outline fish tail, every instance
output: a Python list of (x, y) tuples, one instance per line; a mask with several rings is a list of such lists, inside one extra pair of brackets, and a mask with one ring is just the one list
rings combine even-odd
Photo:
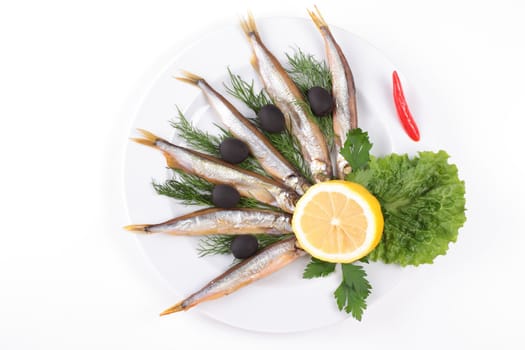
[(181, 71), (182, 77), (176, 77), (174, 78), (180, 81), (194, 85), (198, 85), (199, 81), (200, 82), (205, 80), (201, 77), (188, 71), (182, 70)]
[(143, 138), (131, 138), (132, 141), (157, 149), (163, 152), (166, 159), (167, 163), (170, 168), (180, 168), (180, 165), (175, 158), (170, 155), (167, 151), (159, 147), (159, 142), (176, 147), (167, 141), (146, 130), (138, 128), (140, 129), (136, 129), (143, 135)]
[(328, 28), (328, 26), (326, 22), (320, 12), (316, 5), (315, 7), (314, 5), (315, 11), (315, 12), (311, 10), (307, 10), (312, 20), (319, 30), (323, 29), (324, 28)]
[(259, 40), (259, 36), (254, 18), (252, 13), (249, 11), (246, 19), (241, 19), (240, 23), (243, 30), (243, 31), (248, 38), (249, 39), (253, 37), (254, 37), (258, 40)]
[(144, 224), (137, 224), (133, 225), (129, 225), (122, 227), (126, 230), (136, 232), (149, 233), (149, 231), (148, 229), (150, 225)]
[[(241, 19), (240, 23), (244, 33), (247, 37), (250, 42), (254, 40), (260, 44), (261, 44), (260, 36), (258, 32), (253, 14), (249, 11), (246, 19)], [(253, 67), (258, 71), (258, 62), (257, 58), (254, 52), (250, 58), (250, 62)]]
[(164, 316), (170, 314), (181, 311), (186, 309), (187, 308), (183, 306), (183, 301), (182, 301), (177, 304), (165, 310), (160, 313), (160, 316)]
[(137, 129), (137, 131), (138, 131), (142, 134), (143, 138), (131, 138), (132, 141), (148, 146), (152, 147), (157, 148), (156, 143), (159, 139), (160, 141), (162, 139), (158, 137), (152, 133), (146, 130), (142, 129)]

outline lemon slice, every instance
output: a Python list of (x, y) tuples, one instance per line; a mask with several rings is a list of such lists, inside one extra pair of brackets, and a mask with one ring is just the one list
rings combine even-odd
[(315, 184), (298, 201), (292, 219), (292, 228), (301, 247), (314, 257), (324, 261), (339, 263), (349, 263), (357, 260), (365, 256), (376, 247), (381, 239), (384, 225), (383, 217), (378, 200), (367, 190), (362, 186), (356, 183), (339, 180), (335, 180)]

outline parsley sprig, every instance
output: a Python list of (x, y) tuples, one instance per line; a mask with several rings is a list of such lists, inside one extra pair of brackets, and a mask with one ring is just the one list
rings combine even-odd
[[(366, 278), (366, 273), (361, 265), (351, 263), (349, 264), (341, 264), (341, 273), (342, 279), (341, 283), (334, 292), (334, 296), (339, 310), (343, 310), (351, 315), (356, 319), (360, 321), (367, 306), (366, 301), (371, 292), (372, 287)], [(348, 133), (346, 141), (341, 153), (349, 163), (352, 169), (361, 169), (367, 166), (370, 159), (369, 152), (372, 146), (368, 137), (368, 133), (358, 128), (352, 130)], [(327, 276), (335, 271), (336, 263), (326, 262), (312, 257), (311, 261), (306, 267), (303, 273), (303, 277), (308, 279)], [(359, 261), (364, 262), (369, 262), (366, 256)]]
[(372, 288), (366, 277), (367, 276), (362, 266), (353, 264), (341, 264), (342, 274), (342, 281), (338, 288), (335, 290), (334, 295), (336, 299), (339, 310), (343, 310), (349, 313), (351, 313), (354, 318), (360, 321), (362, 318), (363, 311), (367, 308), (366, 300), (370, 293)]
[[(335, 298), (338, 308), (352, 315), (356, 319), (361, 321), (363, 313), (367, 306), (366, 301), (371, 292), (372, 288), (366, 277), (366, 273), (361, 265), (357, 265), (353, 264), (341, 264), (341, 272), (342, 280), (340, 284), (333, 294)], [(327, 276), (335, 271), (336, 265), (335, 263), (326, 262), (312, 257), (310, 262), (306, 267), (303, 273), (303, 278), (308, 279)]]
[(372, 144), (369, 140), (368, 133), (363, 131), (359, 128), (357, 128), (349, 131), (344, 145), (341, 149), (340, 153), (348, 162), (353, 170), (364, 168), (368, 164), (370, 160), (370, 151), (372, 147)]
[(335, 271), (336, 264), (320, 260), (316, 258), (312, 257), (310, 263), (306, 267), (303, 273), (303, 278), (308, 279), (319, 277), (323, 277), (328, 275)]

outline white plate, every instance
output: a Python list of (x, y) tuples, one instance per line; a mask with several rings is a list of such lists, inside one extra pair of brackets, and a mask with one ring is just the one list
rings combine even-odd
[[(229, 296), (199, 305), (188, 312), (201, 312), (214, 319), (242, 329), (270, 332), (294, 332), (323, 327), (348, 318), (347, 314), (337, 309), (333, 294), (340, 281), (339, 272), (328, 277), (311, 280), (301, 279), (302, 272), (309, 259), (304, 258), (268, 277), (244, 288)], [(245, 37), (237, 24), (218, 29), (181, 51), (168, 67), (159, 72), (137, 113), (130, 136), (137, 136), (134, 128), (143, 128), (174, 141), (174, 132), (168, 122), (176, 117), (176, 104), (197, 126), (213, 131), (213, 123), (218, 123), (214, 113), (208, 107), (198, 89), (173, 79), (180, 69), (188, 70), (204, 77), (243, 111), (248, 112), (247, 108), (226, 94), (222, 83), (227, 81), (227, 66), (248, 80), (257, 79), (249, 63), (251, 52)], [(347, 56), (354, 74), (358, 95), (359, 121), (361, 127), (368, 131), (374, 145), (373, 152), (378, 155), (394, 152), (413, 152), (422, 146), (412, 142), (404, 133), (396, 117), (391, 95), (391, 74), (394, 67), (377, 49), (361, 39), (339, 28), (332, 27), (332, 32)], [(195, 248), (199, 239), (158, 234), (137, 237), (145, 255), (174, 292), (173, 303), (195, 291), (211, 279), (223, 272), (232, 262), (231, 257), (221, 256), (198, 258)], [(156, 223), (196, 209), (177, 205), (174, 201), (156, 194), (151, 187), (152, 180), (162, 182), (168, 175), (163, 157), (158, 151), (130, 142), (127, 149), (124, 169), (126, 200), (131, 223)], [(295, 18), (265, 18), (256, 21), (263, 40), (271, 51), (283, 62), (285, 52), (291, 53), (295, 47), (324, 59), (324, 47), (320, 36), (311, 21)], [(368, 300), (369, 307), (395, 286), (404, 271), (400, 268), (372, 262), (365, 267), (374, 290)], [(183, 313), (167, 317), (186, 317)], [(365, 311), (363, 323), (368, 316)], [(155, 313), (163, 310), (150, 310)]]

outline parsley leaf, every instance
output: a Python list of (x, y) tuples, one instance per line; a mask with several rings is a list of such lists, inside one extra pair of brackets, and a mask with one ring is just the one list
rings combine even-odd
[(319, 277), (323, 277), (328, 275), (334, 271), (336, 264), (334, 263), (326, 262), (312, 257), (310, 263), (306, 267), (303, 273), (303, 278), (308, 279)]
[(341, 264), (342, 269), (343, 281), (335, 291), (334, 294), (339, 310), (343, 310), (349, 313), (351, 313), (354, 318), (360, 321), (362, 318), (363, 311), (367, 308), (366, 300), (370, 293), (372, 287), (365, 277), (367, 276), (362, 266), (350, 264)]
[(340, 151), (341, 155), (345, 158), (353, 170), (364, 168), (368, 163), (370, 159), (370, 151), (373, 144), (369, 140), (368, 133), (359, 128), (356, 128), (349, 131), (347, 135), (346, 140), (343, 146)]

